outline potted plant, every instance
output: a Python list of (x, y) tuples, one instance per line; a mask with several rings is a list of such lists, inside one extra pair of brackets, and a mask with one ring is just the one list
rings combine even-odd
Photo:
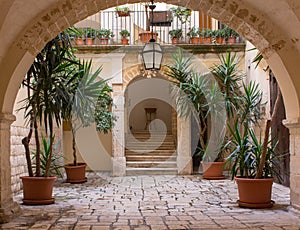
[(150, 42), (149, 41), (153, 38), (155, 40), (157, 40), (158, 33), (156, 32), (154, 32), (150, 31), (150, 20), (148, 11), (149, 5), (150, 4), (146, 4), (144, 5), (145, 7), (146, 23), (146, 30), (143, 30), (145, 31), (139, 33), (140, 40), (144, 43)]
[(172, 30), (171, 31), (170, 29), (169, 34), (172, 40), (172, 44), (178, 44), (180, 39), (182, 38), (182, 29), (174, 29)]
[(69, 80), (70, 84), (68, 85), (68, 89), (71, 93), (66, 104), (63, 105), (64, 109), (62, 115), (63, 119), (69, 122), (72, 133), (72, 139), (73, 161), (72, 163), (65, 165), (65, 167), (67, 178), (66, 182), (71, 183), (81, 183), (86, 182), (87, 178), (85, 177), (86, 165), (84, 162), (77, 162), (76, 143), (75, 139), (76, 131), (80, 128), (89, 126), (96, 121), (96, 126), (98, 131), (106, 132), (111, 129), (112, 125), (113, 119), (110, 109), (112, 103), (112, 99), (109, 94), (112, 90), (107, 84), (107, 80), (99, 79), (98, 81), (98, 77), (102, 69), (101, 67), (92, 73), (92, 62), (90, 61), (86, 63), (84, 62), (78, 67), (80, 68), (77, 74)]
[[(276, 147), (278, 142), (273, 142), (269, 140), (269, 136), (271, 127), (278, 114), (282, 98), (280, 88), (277, 88), (277, 94), (271, 118), (266, 120), (265, 129), (263, 135), (255, 133), (253, 125), (260, 116), (260, 111), (259, 109), (262, 103), (262, 93), (258, 90), (258, 86), (251, 82), (248, 86), (243, 85), (244, 91), (242, 103), (233, 128), (229, 127), (233, 138), (231, 144), (232, 151), (228, 158), (228, 162), (230, 163), (232, 179), (234, 178), (237, 182), (239, 198), (238, 203), (240, 207), (259, 208), (265, 208), (272, 207), (274, 203), (271, 199), (273, 180), (276, 175), (280, 181), (280, 176), (278, 163), (278, 159), (284, 155), (277, 152)], [(258, 54), (255, 58), (255, 62), (259, 63), (263, 58), (261, 54)]]
[[(70, 44), (67, 33), (62, 33), (47, 43), (40, 53), (36, 57), (27, 74), (23, 84), (27, 89), (27, 98), (24, 100), (25, 104), (23, 108), (25, 111), (25, 116), (29, 121), (29, 132), (27, 136), (22, 139), (22, 144), (24, 145), (28, 172), (28, 176), (21, 178), (24, 186), (23, 192), (24, 196), (23, 202), (26, 204), (51, 204), (55, 202), (52, 196), (52, 192), (53, 186), (56, 176), (52, 174), (53, 160), (55, 156), (53, 145), (54, 145), (54, 125), (60, 126), (61, 121), (62, 102), (67, 94), (65, 90), (65, 85), (64, 76), (66, 76), (70, 66), (75, 65), (74, 57), (70, 51)], [(40, 146), (40, 126), (44, 131), (48, 137), (47, 147), (44, 143), (44, 153)], [(35, 141), (35, 166), (33, 167), (30, 148), (30, 142), (33, 136)], [(34, 188), (38, 189), (37, 192)]]
[(94, 42), (97, 34), (97, 30), (90, 27), (84, 29), (85, 40), (85, 44), (88, 45), (94, 45)]
[(130, 36), (130, 32), (127, 30), (124, 30), (120, 31), (120, 34), (122, 38), (121, 41), (122, 41), (122, 45), (128, 45), (129, 44), (129, 40), (128, 37)]
[(203, 36), (203, 44), (211, 44), (212, 42), (212, 31), (208, 28), (205, 29), (201, 31), (201, 35)]
[(216, 43), (219, 44), (224, 44), (226, 43), (225, 38), (225, 33), (224, 29), (217, 29), (219, 30), (215, 30), (214, 34)]
[(108, 40), (114, 37), (114, 36), (113, 32), (109, 29), (101, 29), (97, 31), (97, 35), (100, 41), (100, 44), (103, 45), (108, 45)]
[(195, 44), (200, 44), (201, 42), (200, 38), (199, 37), (200, 33), (199, 29), (198, 29), (194, 27), (192, 27), (187, 34), (188, 37), (190, 37), (190, 43)]
[(75, 41), (75, 44), (78, 45), (84, 45), (85, 40), (84, 35), (85, 35), (85, 31), (83, 29), (75, 27), (76, 26), (73, 26), (69, 27), (66, 31), (69, 36), (70, 39)]
[(236, 39), (238, 35), (238, 33), (229, 27), (227, 26), (224, 28), (225, 38), (228, 44), (232, 44), (236, 43)]
[(182, 23), (180, 24), (185, 24), (186, 22), (190, 22), (190, 19), (192, 11), (190, 9), (183, 7), (179, 6), (177, 7), (173, 7), (170, 9), (173, 13), (174, 17), (178, 18), (178, 20)]
[[(190, 58), (184, 59), (180, 51), (179, 54), (173, 57), (175, 64), (166, 66), (168, 67), (165, 74), (170, 77), (171, 81), (175, 86), (172, 92), (175, 98), (176, 106), (178, 110), (177, 112), (179, 116), (184, 117), (189, 116), (191, 113), (197, 122), (198, 127), (199, 143), (195, 153), (194, 152), (193, 158), (198, 156), (203, 157), (203, 155), (207, 158), (213, 158), (212, 161), (214, 161), (216, 157), (214, 154), (216, 150), (207, 145), (208, 141), (209, 122), (213, 120), (217, 122), (224, 122), (216, 116), (218, 111), (216, 108), (222, 105), (222, 100), (220, 100), (222, 93), (217, 90), (218, 86), (210, 80), (207, 74), (202, 75), (191, 70), (192, 63)], [(224, 124), (219, 123), (222, 128)], [(217, 143), (216, 141), (215, 145), (220, 145)], [(222, 135), (219, 132), (218, 135)], [(201, 160), (199, 159), (199, 165)]]
[(123, 7), (119, 7), (119, 6), (115, 8), (115, 10), (118, 16), (121, 17), (126, 17), (130, 15), (130, 11), (129, 7), (125, 6)]
[[(202, 75), (191, 72), (191, 60), (182, 58), (180, 52), (174, 59), (175, 65), (169, 65), (166, 73), (177, 87), (174, 94), (179, 116), (185, 116), (190, 112), (194, 117), (197, 122), (198, 126), (199, 137), (198, 146), (193, 157), (199, 157), (197, 162), (203, 161), (204, 174), (204, 178), (209, 179), (220, 179), (224, 178), (223, 174), (224, 156), (227, 151), (228, 145), (226, 139), (226, 117), (232, 118), (235, 114), (235, 108), (241, 103), (238, 99), (240, 94), (240, 81), (242, 77), (238, 70), (238, 60), (236, 60), (236, 56), (229, 53), (221, 57), (221, 64), (215, 65), (211, 71), (213, 76), (215, 76), (215, 81), (212, 81), (209, 75)], [(221, 128), (217, 133), (216, 142), (212, 145), (208, 145), (208, 134), (211, 123)], [(211, 170), (218, 167), (218, 170), (214, 175)], [(228, 115), (220, 114), (219, 111), (225, 111)], [(222, 135), (225, 139), (221, 139)], [(211, 131), (210, 136), (213, 134)]]

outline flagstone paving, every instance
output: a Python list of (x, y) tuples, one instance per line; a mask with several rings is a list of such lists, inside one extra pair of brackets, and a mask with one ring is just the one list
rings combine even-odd
[[(289, 189), (278, 184), (274, 185), (272, 198), (275, 202), (274, 208), (256, 210), (237, 207), (237, 193), (236, 184), (229, 180), (220, 180), (216, 181), (202, 180), (200, 175), (182, 176), (146, 176), (112, 177), (105, 173), (88, 173), (88, 182), (81, 184), (66, 184), (61, 180), (57, 181), (54, 191), (55, 204), (44, 206), (30, 206), (20, 205), (24, 213), (9, 223), (1, 225), (1, 229), (81, 229), (85, 230), (119, 229), (123, 230), (130, 229), (142, 230), (147, 229), (253, 229), (273, 230), (280, 229), (300, 229), (300, 216), (289, 207)], [(17, 202), (22, 203), (22, 193), (15, 198)]]

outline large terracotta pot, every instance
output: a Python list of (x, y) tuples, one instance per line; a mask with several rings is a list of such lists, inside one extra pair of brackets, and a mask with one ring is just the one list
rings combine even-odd
[(237, 183), (238, 189), (239, 198), (238, 202), (239, 206), (243, 207), (256, 208), (267, 208), (272, 207), (274, 203), (271, 199), (272, 190), (272, 186), (274, 179), (274, 178), (257, 179), (249, 178), (236, 177), (235, 179)]
[(151, 31), (144, 31), (146, 32), (139, 33), (140, 39), (143, 43), (146, 43), (150, 41), (151, 38), (152, 40), (152, 34), (153, 34), (153, 37), (156, 41), (157, 39), (158, 33), (154, 32), (153, 33)]
[(226, 177), (223, 174), (223, 170), (225, 162), (201, 162), (203, 169), (203, 178), (206, 179), (214, 180), (219, 179), (223, 179)]
[(56, 179), (56, 177), (34, 177), (25, 176), (21, 177), (23, 185), (23, 204), (30, 205), (43, 205), (56, 203), (55, 202), (54, 198), (52, 198), (52, 194), (54, 183)]
[(86, 168), (86, 164), (84, 163), (77, 163), (77, 165), (75, 166), (72, 164), (65, 165), (65, 169), (67, 176), (66, 182), (71, 183), (83, 183), (87, 181), (87, 179), (85, 175)]

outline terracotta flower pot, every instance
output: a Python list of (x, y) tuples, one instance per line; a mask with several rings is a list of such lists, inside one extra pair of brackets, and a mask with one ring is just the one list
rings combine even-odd
[(67, 176), (66, 182), (71, 183), (83, 183), (87, 181), (87, 179), (85, 175), (86, 165), (85, 163), (79, 163), (75, 166), (72, 164), (65, 165), (65, 169)]
[(212, 38), (210, 37), (204, 37), (203, 40), (203, 44), (211, 44), (212, 42)]
[(121, 39), (122, 45), (129, 45), (129, 39), (125, 38), (123, 38)]
[(129, 10), (128, 12), (121, 11), (117, 11), (118, 16), (121, 17), (126, 17), (130, 15), (130, 14)]
[(215, 179), (223, 179), (226, 177), (223, 174), (223, 170), (225, 162), (201, 162), (203, 169), (203, 178), (206, 179), (214, 180)]
[(222, 37), (216, 37), (216, 43), (219, 44), (225, 44), (226, 42), (224, 38)]
[(95, 39), (93, 38), (86, 38), (85, 42), (87, 46), (88, 45), (94, 45), (94, 43)]
[(190, 37), (190, 43), (193, 44), (200, 44), (200, 37)]
[(56, 203), (55, 202), (54, 198), (52, 198), (52, 194), (54, 183), (56, 179), (56, 177), (34, 177), (25, 176), (21, 177), (23, 185), (23, 204), (30, 205), (43, 205)]
[(148, 31), (144, 31), (146, 32), (139, 33), (140, 39), (143, 43), (146, 43), (150, 41), (151, 38), (152, 40), (152, 33), (153, 35), (153, 37), (156, 41), (157, 39), (158, 33), (155, 32), (151, 33), (153, 32)]
[(108, 45), (108, 38), (100, 38), (99, 41), (100, 39), (100, 44), (103, 45)]
[(238, 202), (239, 206), (243, 207), (256, 208), (267, 208), (272, 207), (274, 203), (271, 199), (272, 190), (272, 186), (274, 179), (274, 178), (257, 179), (249, 178), (236, 177), (235, 179), (237, 183), (238, 189), (239, 198)]
[(236, 37), (228, 37), (228, 42), (227, 40), (228, 44), (235, 44), (236, 42)]
[(76, 45), (84, 45), (84, 39), (82, 38), (75, 38), (74, 40)]
[(172, 38), (172, 44), (178, 44), (179, 42), (179, 38)]

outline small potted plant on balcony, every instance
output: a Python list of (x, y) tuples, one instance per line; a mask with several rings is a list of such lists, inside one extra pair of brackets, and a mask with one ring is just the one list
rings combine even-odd
[(85, 41), (86, 45), (94, 45), (94, 42), (97, 34), (97, 30), (90, 27), (84, 29)]
[(212, 31), (208, 28), (205, 29), (201, 31), (201, 35), (203, 36), (203, 44), (211, 44), (212, 42)]
[(75, 44), (78, 45), (84, 45), (85, 37), (84, 39), (85, 31), (83, 29), (75, 27), (76, 26), (72, 26), (70, 27), (66, 30), (66, 31), (69, 36), (70, 40), (74, 40)]
[(179, 7), (173, 7), (169, 10), (171, 10), (172, 13), (173, 11), (174, 17), (178, 18), (178, 20), (182, 23), (180, 24), (185, 24), (186, 22), (190, 22), (190, 19), (192, 11), (190, 9), (183, 7), (177, 6)]
[(219, 30), (215, 30), (214, 34), (215, 38), (215, 42), (218, 44), (224, 44), (226, 43), (225, 38), (225, 33), (224, 29), (217, 29)]
[(174, 29), (172, 30), (171, 31), (170, 29), (169, 34), (172, 40), (172, 44), (178, 44), (180, 39), (182, 38), (182, 29)]
[(199, 29), (198, 29), (194, 27), (192, 27), (187, 34), (188, 37), (190, 37), (190, 43), (193, 44), (199, 44), (201, 43), (200, 36), (199, 38), (200, 33)]
[(100, 44), (103, 45), (108, 45), (108, 40), (114, 37), (114, 36), (113, 32), (109, 29), (101, 29), (97, 31), (97, 35), (100, 41)]
[(123, 7), (119, 7), (119, 6), (115, 8), (116, 12), (119, 17), (126, 17), (130, 15), (130, 11), (129, 7), (125, 6)]
[(236, 43), (236, 39), (238, 35), (238, 33), (229, 27), (227, 26), (224, 28), (225, 38), (228, 44), (234, 44)]
[(120, 31), (120, 34), (122, 38), (121, 41), (122, 41), (122, 45), (128, 45), (129, 44), (129, 40), (128, 37), (130, 36), (130, 32), (127, 30), (124, 30)]

